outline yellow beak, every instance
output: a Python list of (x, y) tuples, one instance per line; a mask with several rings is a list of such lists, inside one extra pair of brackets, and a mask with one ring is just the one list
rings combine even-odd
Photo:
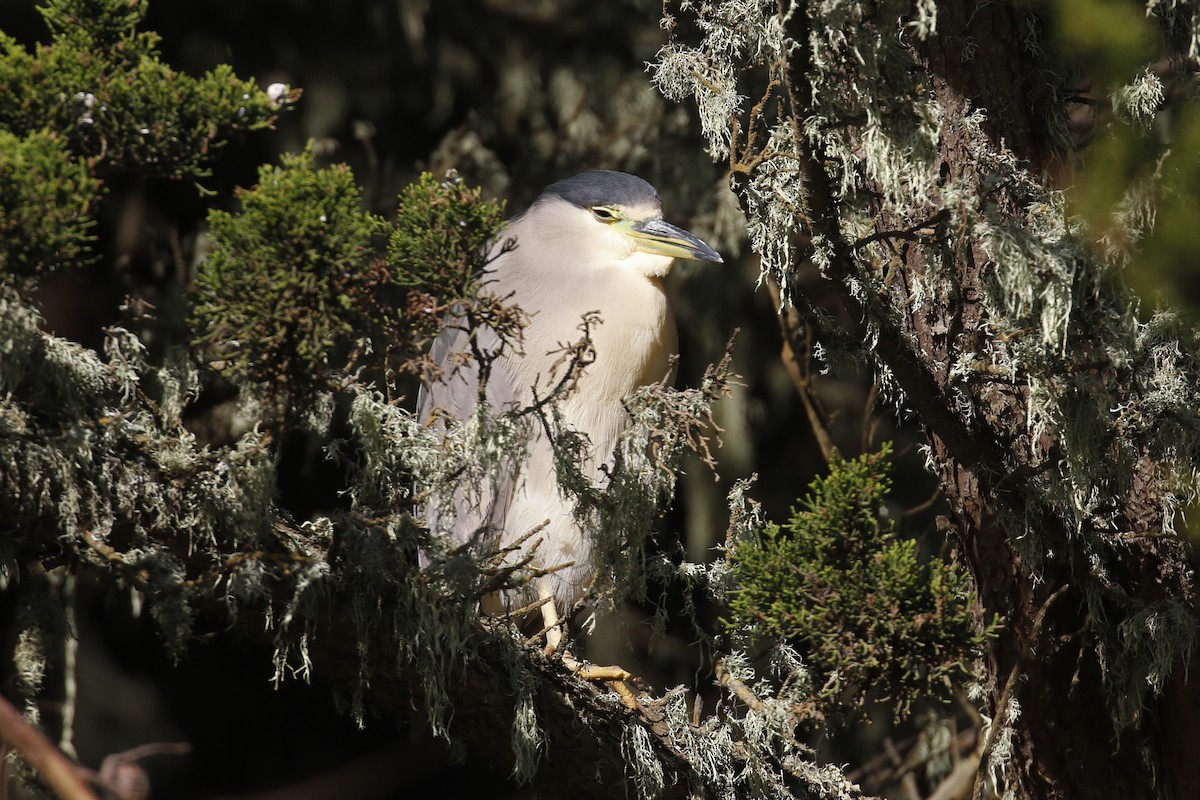
[(635, 240), (637, 249), (644, 252), (678, 258), (686, 258), (723, 263), (723, 258), (710, 246), (694, 234), (657, 218), (650, 218), (628, 225), (625, 232)]

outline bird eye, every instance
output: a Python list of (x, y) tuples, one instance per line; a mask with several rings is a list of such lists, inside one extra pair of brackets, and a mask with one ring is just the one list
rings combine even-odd
[(594, 217), (599, 221), (606, 223), (610, 223), (615, 222), (618, 218), (616, 214), (611, 208), (602, 206), (597, 206), (590, 209)]

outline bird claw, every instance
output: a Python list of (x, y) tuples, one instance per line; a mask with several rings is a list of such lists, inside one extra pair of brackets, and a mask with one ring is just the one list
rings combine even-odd
[(637, 712), (641, 711), (641, 705), (636, 694), (632, 691), (626, 683), (622, 681), (613, 681), (609, 684), (618, 695), (623, 705), (631, 711)]
[(624, 706), (633, 711), (639, 711), (640, 704), (634, 691), (630, 688), (630, 684), (637, 680), (635, 675), (619, 666), (602, 666), (579, 661), (564, 651), (561, 661), (573, 674), (584, 680), (601, 683), (606, 683), (612, 690), (616, 692)]
[(564, 665), (580, 678), (591, 681), (632, 681), (637, 680), (633, 674), (618, 666), (604, 666), (596, 665), (585, 662), (579, 662), (564, 653), (563, 661)]
[[(561, 660), (564, 666), (574, 674), (584, 680), (608, 684), (618, 695), (623, 705), (635, 712), (641, 708), (636, 695), (629, 685), (637, 680), (635, 675), (618, 666), (601, 666), (578, 660), (565, 649), (561, 649)], [(554, 601), (551, 599), (540, 607), (546, 624), (546, 642), (544, 653), (548, 659), (558, 653), (562, 645), (562, 637), (561, 624)], [(542, 591), (543, 598), (549, 595), (549, 591)]]

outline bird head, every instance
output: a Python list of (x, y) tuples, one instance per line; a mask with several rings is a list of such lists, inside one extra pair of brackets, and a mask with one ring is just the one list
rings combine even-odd
[(714, 249), (694, 234), (663, 220), (661, 200), (653, 186), (641, 178), (626, 173), (613, 171), (591, 171), (560, 181), (546, 188), (529, 211), (548, 221), (553, 217), (560, 236), (569, 240), (575, 252), (583, 253), (605, 264), (615, 263), (651, 278), (661, 277), (668, 272), (676, 258), (688, 258), (721, 263), (723, 259)]

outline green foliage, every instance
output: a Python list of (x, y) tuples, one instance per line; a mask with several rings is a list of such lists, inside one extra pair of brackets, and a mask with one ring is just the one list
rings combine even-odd
[[(383, 353), (388, 367), (409, 365), (427, 350), (426, 335), (440, 326), (450, 303), (468, 303), (478, 288), (487, 245), (502, 222), (502, 203), (481, 200), (479, 190), (469, 188), (453, 173), (440, 181), (427, 174), (401, 194), (395, 225), (362, 209), (361, 191), (345, 164), (319, 168), (309, 150), (298, 156), (284, 156), (281, 166), (261, 168), (258, 186), (241, 194), (242, 209), (235, 213), (212, 211), (209, 217), (214, 248), (197, 275), (194, 321), (203, 342), (213, 347), (214, 363), (228, 373), (266, 384), (268, 397), (281, 410), (306, 408), (316, 393), (335, 389), (337, 381), (364, 364), (367, 353)], [(401, 288), (423, 287), (401, 307)]]
[(976, 630), (967, 579), (942, 561), (919, 564), (914, 540), (897, 540), (892, 522), (881, 522), (878, 513), (892, 485), (887, 473), (890, 444), (878, 451), (847, 462), (835, 454), (828, 476), (816, 478), (786, 525), (768, 525), (757, 537), (738, 542), (729, 552), (734, 587), (729, 596), (732, 615), (726, 624), (733, 629), (750, 628), (765, 637), (784, 639), (796, 645), (815, 674), (819, 703), (829, 708), (861, 706), (869, 689), (895, 700), (898, 714), (904, 712), (916, 693), (930, 693), (944, 676), (960, 671), (990, 634)]
[(283, 157), (282, 165), (261, 167), (258, 187), (241, 192), (242, 209), (236, 213), (214, 210), (208, 215), (214, 247), (197, 276), (194, 318), (203, 341), (212, 345), (225, 371), (269, 384), (269, 393), (289, 407), (330, 386), (333, 374), (352, 365), (369, 338), (389, 332), (396, 315), (382, 304), (381, 291), (389, 283), (389, 272), (376, 256), (378, 240), (385, 234), (385, 223), (361, 208), (361, 191), (346, 165), (317, 168), (311, 150), (299, 155)]
[(281, 106), (297, 99), (298, 93), (286, 92), (269, 95), (250, 80), (240, 80), (226, 64), (198, 78), (176, 72), (159, 60), (156, 34), (136, 30), (145, 13), (146, 0), (49, 0), (41, 9), (53, 39), (29, 52), (0, 31), (0, 126), (21, 137), (46, 128), (59, 132), (77, 156), (87, 159), (96, 173), (131, 171), (176, 178), (203, 176), (212, 153), (232, 133), (269, 127)]
[(1142, 65), (1151, 60), (1154, 54), (1155, 32), (1147, 17), (1146, 8), (1121, 0), (1058, 0), (1047, 4), (1055, 34), (1056, 44), (1074, 59), (1090, 77), (1107, 86), (1131, 80)]
[(86, 165), (72, 159), (62, 138), (46, 131), (33, 132), (24, 139), (0, 128), (0, 273), (30, 276), (79, 263), (85, 259), (91, 239), (92, 221), (89, 216), (101, 184), (89, 174)]
[(1197, 267), (1196, 255), (1200, 250), (1200, 227), (1196, 223), (1196, 212), (1200, 205), (1200, 110), (1194, 103), (1182, 114), (1177, 115), (1174, 139), (1169, 153), (1163, 160), (1161, 172), (1163, 178), (1155, 228), (1151, 237), (1137, 259), (1138, 273), (1133, 276), (1135, 287), (1145, 295), (1154, 287), (1161, 289), (1173, 306), (1184, 310), (1194, 318), (1200, 314), (1200, 271)]
[(1099, 165), (1101, 157), (1119, 159), (1130, 165), (1126, 171), (1138, 173), (1116, 187), (1107, 169), (1092, 170), (1088, 181), (1082, 183), (1073, 195), (1082, 214), (1108, 241), (1122, 245), (1129, 258), (1128, 280), (1141, 296), (1152, 302), (1162, 302), (1185, 315), (1191, 322), (1200, 317), (1200, 272), (1194, 255), (1200, 251), (1200, 226), (1196, 226), (1196, 210), (1200, 205), (1200, 109), (1193, 103), (1174, 113), (1171, 140), (1166, 148), (1149, 142), (1145, 133), (1126, 126), (1110, 132), (1101, 145), (1102, 153), (1090, 160)]
[(445, 300), (470, 296), (482, 270), (488, 247), (504, 220), (504, 202), (481, 200), (481, 189), (467, 186), (457, 174), (451, 173), (441, 180), (424, 172), (417, 181), (403, 189), (400, 195), (394, 230), (388, 244), (389, 261), (399, 267), (398, 280), (405, 285), (422, 287), (426, 291)]
[[(486, 291), (485, 274), (490, 248), (504, 221), (504, 201), (481, 199), (481, 189), (468, 186), (453, 169), (441, 179), (425, 172), (400, 192), (394, 228), (388, 242), (388, 261), (394, 266), (397, 284), (409, 288), (408, 307), (413, 341), (427, 342), (447, 324), (466, 329), (490, 328), (497, 336), (502, 349), (517, 339), (525, 317), (518, 309), (504, 304), (504, 298), (491, 297)], [(474, 357), (481, 363), (484, 374), (499, 351), (480, 350), (476, 339)], [(437, 371), (438, 366), (417, 358), (409, 367), (430, 374)]]
[(136, 31), (145, 13), (145, 0), (49, 0), (40, 10), (51, 34), (51, 41), (28, 50), (0, 30), (0, 273), (31, 278), (87, 261), (93, 215), (103, 188), (101, 177), (130, 171), (149, 176), (195, 179), (206, 175), (208, 160), (225, 139), (237, 132), (270, 126), (280, 108), (298, 98), (298, 93), (280, 89), (268, 94), (222, 65), (200, 78), (177, 74), (158, 59), (156, 34)]

